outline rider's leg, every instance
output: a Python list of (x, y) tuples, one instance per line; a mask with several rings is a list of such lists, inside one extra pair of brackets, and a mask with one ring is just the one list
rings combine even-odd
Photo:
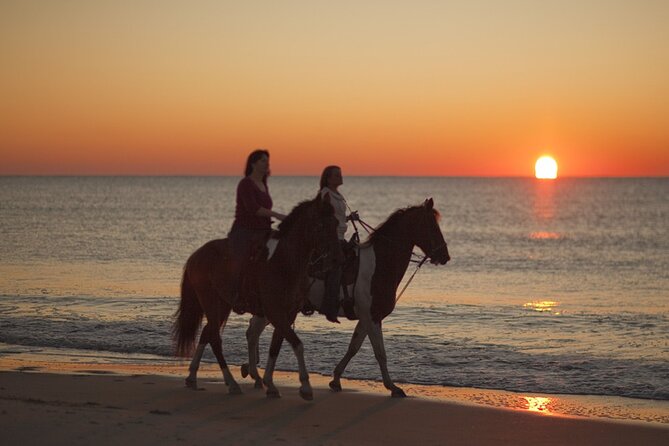
[(324, 285), (325, 287), (325, 293), (322, 305), (321, 306), (321, 313), (325, 314), (329, 321), (339, 323), (337, 316), (339, 311), (339, 292), (341, 284), (342, 269), (342, 265), (336, 265), (326, 276)]

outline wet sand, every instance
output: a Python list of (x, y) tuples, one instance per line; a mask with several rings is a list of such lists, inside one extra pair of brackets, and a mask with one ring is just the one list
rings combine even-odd
[[(392, 399), (379, 382), (342, 380), (344, 392), (332, 393), (327, 386), (328, 378), (315, 374), (310, 378), (315, 391), (313, 402), (304, 401), (298, 395), (296, 373), (278, 371), (275, 380), (282, 393), (282, 399), (269, 399), (248, 380), (239, 379), (244, 395), (229, 395), (214, 364), (205, 364), (198, 381), (199, 390), (187, 389), (182, 382), (188, 364), (125, 362), (106, 363), (81, 359), (45, 357), (23, 354), (0, 357), (0, 428), (4, 444), (90, 445), (149, 444), (207, 445), (238, 444), (342, 445), (346, 444), (393, 445), (419, 444), (480, 445), (669, 445), (669, 413), (665, 402), (650, 402), (647, 407), (624, 406), (628, 412), (626, 420), (609, 420), (599, 417), (568, 416), (554, 409), (578, 405), (564, 396), (528, 396), (506, 392), (405, 385), (409, 398)], [(584, 415), (597, 412), (597, 401), (588, 406), (587, 396), (579, 400)], [(602, 400), (615, 405), (615, 398)], [(232, 371), (239, 377), (238, 367)]]

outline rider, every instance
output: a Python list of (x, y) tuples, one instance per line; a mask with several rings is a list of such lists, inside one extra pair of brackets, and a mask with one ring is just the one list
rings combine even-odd
[[(323, 198), (329, 194), (330, 204), (334, 207), (335, 215), (339, 223), (337, 228), (338, 236), (340, 243), (345, 244), (345, 234), (347, 230), (347, 220), (359, 220), (357, 212), (352, 212), (347, 219), (346, 213), (347, 209), (347, 204), (345, 199), (338, 189), (343, 183), (342, 172), (340, 166), (332, 165), (326, 167), (321, 174), (319, 195)], [(320, 312), (326, 315), (327, 319), (332, 322), (339, 323), (337, 316), (339, 308), (339, 289), (341, 280), (343, 265), (337, 265), (328, 272), (325, 281), (325, 292), (323, 302), (321, 306)]]
[(236, 194), (236, 200), (235, 219), (228, 235), (232, 256), (231, 263), (232, 291), (231, 296), (233, 308), (239, 300), (238, 296), (241, 285), (241, 274), (251, 254), (251, 250), (255, 242), (267, 236), (271, 229), (271, 217), (282, 221), (286, 216), (272, 210), (273, 203), (269, 192), (267, 180), (270, 173), (269, 166), (269, 154), (267, 150), (258, 149), (252, 152), (247, 159), (244, 178), (238, 183)]

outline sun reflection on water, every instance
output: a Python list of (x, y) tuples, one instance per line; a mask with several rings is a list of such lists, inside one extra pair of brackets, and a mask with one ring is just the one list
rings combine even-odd
[(523, 306), (524, 308), (544, 313), (545, 312), (554, 312), (552, 313), (559, 316), (560, 312), (555, 311), (559, 305), (559, 302), (548, 300), (541, 301), (536, 301), (524, 303)]
[(553, 415), (549, 407), (553, 399), (546, 397), (541, 397), (523, 396), (527, 404), (526, 410), (530, 411), (535, 412), (547, 415)]
[(546, 231), (536, 231), (538, 232), (533, 232), (529, 235), (531, 239), (540, 240), (556, 240), (561, 238), (561, 235), (559, 233)]
[(539, 181), (534, 184), (534, 201), (533, 205), (534, 215), (537, 220), (543, 222), (553, 220), (557, 212), (555, 200), (556, 187), (556, 183), (551, 181), (549, 182)]

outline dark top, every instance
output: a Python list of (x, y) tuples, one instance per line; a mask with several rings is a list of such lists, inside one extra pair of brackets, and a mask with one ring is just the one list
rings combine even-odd
[(267, 192), (261, 191), (256, 185), (250, 177), (244, 177), (239, 183), (237, 189), (235, 219), (233, 227), (237, 226), (248, 229), (271, 229), (271, 218), (258, 216), (256, 214), (257, 210), (262, 207), (271, 210), (273, 203), (267, 187)]

